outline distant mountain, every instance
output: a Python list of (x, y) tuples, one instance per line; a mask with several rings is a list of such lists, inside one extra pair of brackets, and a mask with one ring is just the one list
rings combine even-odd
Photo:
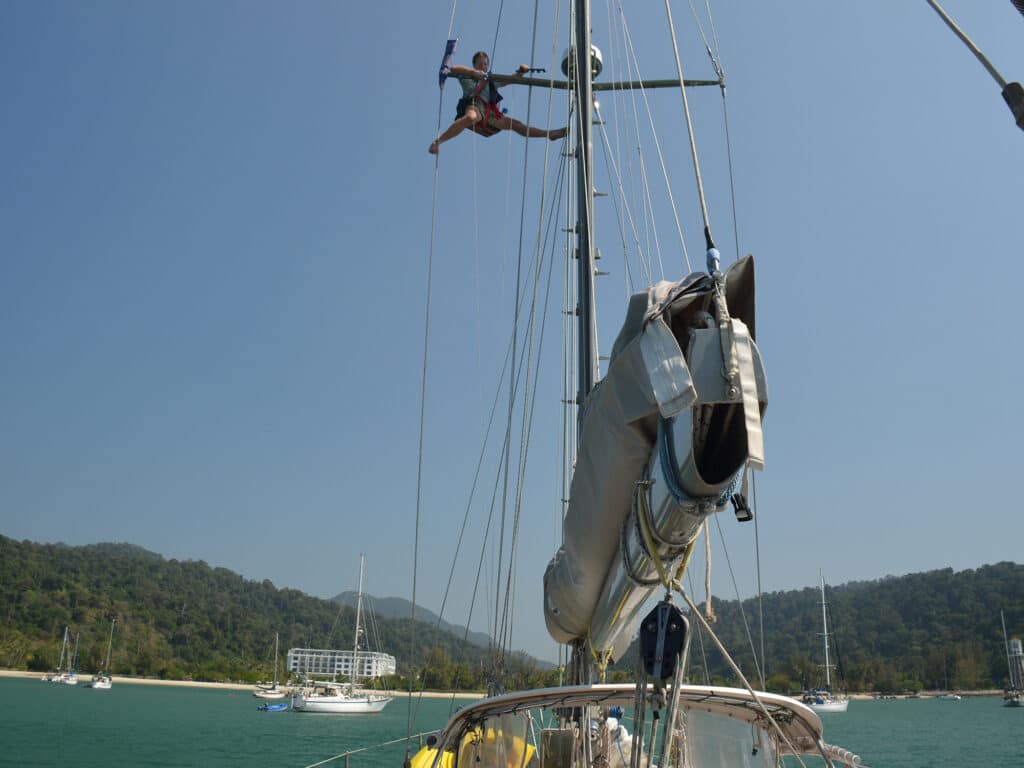
[[(491, 644), (490, 636), (480, 632), (470, 631), (466, 636), (466, 627), (452, 624), (439, 618), (436, 614), (421, 606), (416, 605), (416, 620), (435, 626), (460, 638), (466, 637), (469, 642), (482, 648), (489, 648)], [(410, 618), (412, 605), (410, 601), (396, 597), (390, 597), (380, 598), (364, 593), (364, 601), (368, 600), (372, 601), (372, 606), (375, 616), (389, 618)], [(354, 591), (347, 591), (334, 596), (331, 600), (340, 604), (354, 608), (358, 598), (358, 593)]]

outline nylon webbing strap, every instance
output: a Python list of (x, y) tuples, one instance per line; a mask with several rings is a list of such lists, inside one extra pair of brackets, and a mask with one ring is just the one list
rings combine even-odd
[(731, 321), (733, 341), (738, 369), (741, 394), (744, 412), (748, 449), (748, 461), (751, 467), (763, 471), (765, 462), (763, 438), (752, 345), (748, 329), (742, 321), (734, 318)]
[(665, 418), (672, 418), (691, 406), (698, 399), (687, 363), (671, 330), (660, 316), (645, 326), (640, 338), (640, 347), (643, 360), (661, 416)]

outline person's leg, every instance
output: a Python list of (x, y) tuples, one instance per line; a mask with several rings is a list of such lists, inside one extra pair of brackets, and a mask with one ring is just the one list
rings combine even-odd
[(439, 145), (458, 135), (459, 133), (477, 123), (481, 117), (479, 113), (472, 107), (467, 107), (465, 114), (461, 117), (456, 119), (430, 146), (427, 151), (433, 154), (437, 154)]
[(499, 120), (495, 121), (501, 128), (513, 131), (522, 136), (530, 138), (543, 137), (547, 137), (552, 140), (562, 139), (566, 134), (568, 130), (564, 128), (552, 130), (548, 130), (531, 127), (515, 119), (506, 117)]

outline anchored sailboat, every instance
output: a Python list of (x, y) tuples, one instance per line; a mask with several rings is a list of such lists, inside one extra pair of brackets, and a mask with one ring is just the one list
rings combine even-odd
[(381, 712), (392, 699), (392, 696), (356, 689), (360, 668), (359, 648), (362, 630), (364, 558), (361, 553), (360, 558), (359, 585), (355, 629), (349, 683), (340, 683), (333, 681), (311, 681), (300, 690), (298, 694), (292, 697), (292, 709), (299, 712), (310, 712), (340, 714), (372, 714)]
[(807, 692), (802, 700), (813, 710), (820, 713), (841, 713), (847, 711), (849, 702), (847, 696), (832, 692), (831, 671), (833, 667), (829, 659), (829, 636), (827, 614), (827, 603), (825, 597), (825, 588), (823, 575), (819, 573), (820, 579), (823, 638), (825, 685), (824, 689), (818, 689)]
[(110, 669), (112, 647), (112, 643), (116, 618), (111, 621), (108, 645), (103, 668), (96, 673), (86, 687), (94, 689), (101, 689), (108, 690), (112, 688), (112, 679)]
[(1004, 705), (1010, 707), (1019, 707), (1024, 706), (1024, 645), (1019, 638), (1009, 638), (1006, 629), (1005, 618), (1002, 611), (1000, 613), (1006, 651), (1009, 676), (1009, 685), (1004, 691)]
[(278, 663), (279, 641), (279, 633), (275, 633), (275, 652), (274, 657), (273, 680), (271, 687), (258, 686), (253, 692), (253, 696), (258, 698), (271, 700), (276, 699), (281, 699), (286, 696), (286, 692), (278, 688)]
[(66, 626), (63, 635), (60, 656), (56, 670), (43, 676), (42, 681), (46, 682), (61, 683), (71, 685), (77, 684), (77, 679), (74, 669), (74, 656), (77, 652), (77, 639), (73, 653), (70, 643), (69, 627)]

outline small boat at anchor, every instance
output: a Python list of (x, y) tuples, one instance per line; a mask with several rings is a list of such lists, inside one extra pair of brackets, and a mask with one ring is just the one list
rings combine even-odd
[(257, 707), (257, 710), (263, 712), (275, 712), (288, 710), (289, 706), (288, 703), (280, 702), (282, 703), (266, 704), (262, 704)]

